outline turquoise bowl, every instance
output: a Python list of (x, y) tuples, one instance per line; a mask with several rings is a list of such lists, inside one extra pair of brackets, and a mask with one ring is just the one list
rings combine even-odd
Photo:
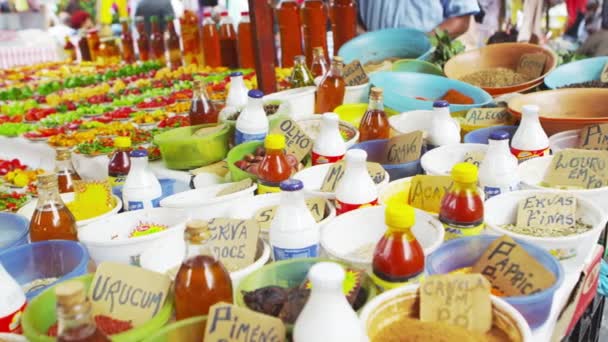
[(555, 89), (563, 87), (570, 84), (591, 81), (600, 79), (601, 72), (604, 66), (608, 61), (608, 56), (590, 58), (565, 64), (560, 66), (547, 75), (544, 80), (546, 86), (551, 89)]
[(443, 72), (441, 68), (429, 62), (423, 60), (411, 59), (402, 59), (397, 61), (392, 64), (392, 72), (412, 72), (444, 76)]

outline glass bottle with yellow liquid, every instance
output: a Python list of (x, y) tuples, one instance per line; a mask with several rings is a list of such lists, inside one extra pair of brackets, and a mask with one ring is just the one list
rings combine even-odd
[(60, 196), (58, 186), (58, 178), (56, 173), (46, 173), (38, 176), (37, 187), (38, 185), (38, 200), (36, 208), (31, 218), (29, 227), (30, 233), (30, 240), (33, 242), (58, 239), (78, 241), (76, 220), (73, 215), (67, 207)]

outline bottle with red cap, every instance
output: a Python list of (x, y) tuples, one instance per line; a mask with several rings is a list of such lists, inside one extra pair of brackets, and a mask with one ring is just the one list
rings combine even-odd
[(378, 195), (376, 186), (370, 176), (367, 169), (367, 154), (364, 150), (358, 149), (347, 150), (345, 157), (346, 163), (344, 174), (337, 186), (335, 191), (336, 201), (336, 214), (339, 215), (358, 208), (371, 205), (377, 205), (378, 201)]
[(249, 12), (241, 12), (241, 20), (239, 24), (237, 33), (238, 37), (238, 52), (239, 62), (240, 68), (255, 68), (255, 62), (253, 53), (253, 49), (251, 31), (251, 26)]
[(325, 113), (322, 117), (321, 127), (319, 134), (315, 140), (312, 152), (312, 164), (316, 165), (336, 162), (342, 160), (346, 151), (346, 144), (340, 133), (339, 126), (339, 119), (337, 114), (333, 113)]
[(229, 68), (234, 69), (238, 68), (237, 38), (232, 19), (229, 16), (227, 11), (222, 11), (221, 15), (219, 36), (220, 38), (220, 48), (222, 61), (222, 65)]
[(539, 121), (539, 107), (535, 105), (524, 105), (522, 109), (522, 118), (518, 128), (511, 140), (511, 153), (517, 157), (520, 162), (537, 157), (549, 155), (549, 140)]

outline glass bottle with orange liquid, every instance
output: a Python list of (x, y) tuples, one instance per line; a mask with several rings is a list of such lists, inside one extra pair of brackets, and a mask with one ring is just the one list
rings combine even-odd
[(322, 0), (306, 0), (303, 4), (300, 11), (301, 15), (302, 27), (304, 46), (304, 54), (306, 55), (307, 65), (311, 65), (313, 58), (313, 48), (318, 46), (323, 47), (326, 59), (327, 57), (327, 34), (326, 30), (327, 26), (327, 14), (325, 5)]
[(80, 39), (78, 41), (78, 49), (80, 50), (81, 58), (82, 61), (92, 61), (91, 55), (88, 44), (86, 36), (87, 35), (79, 34)]
[(356, 33), (357, 19), (357, 8), (354, 0), (332, 0), (330, 7), (330, 15), (334, 46), (334, 54), (337, 55), (340, 48), (346, 42), (355, 37)]
[(241, 12), (241, 20), (238, 26), (238, 55), (240, 68), (254, 68), (255, 64), (252, 41), (251, 29), (251, 25), (250, 21), (249, 12)]
[(54, 292), (57, 299), (56, 309), (57, 323), (57, 341), (62, 342), (109, 342), (110, 340), (96, 325), (93, 315), (91, 302), (87, 297), (83, 282), (75, 279), (58, 284), (55, 288)]
[(311, 73), (314, 78), (319, 77), (323, 77), (327, 72), (327, 63), (325, 58), (324, 51), (322, 47), (315, 47), (313, 50), (313, 61), (310, 68)]
[(33, 242), (58, 239), (78, 241), (76, 221), (74, 217), (62, 200), (59, 194), (58, 185), (58, 178), (56, 173), (45, 174), (39, 175), (37, 183), (39, 196), (36, 208), (31, 218), (29, 227), (30, 233), (30, 240)]
[(206, 221), (195, 220), (187, 223), (185, 232), (186, 248), (186, 258), (182, 263), (175, 278), (175, 311), (176, 319), (180, 320), (196, 316), (207, 315), (210, 307), (218, 302), (232, 303), (233, 298), (231, 277), (229, 273), (219, 260), (212, 256), (208, 243), (211, 234)]
[(192, 126), (204, 124), (217, 123), (218, 121), (218, 112), (208, 99), (205, 88), (205, 84), (202, 82), (195, 82), (193, 88), (193, 96), (189, 112), (189, 119)]
[(221, 13), (220, 29), (219, 33), (222, 64), (224, 66), (233, 69), (238, 68), (238, 63), (237, 40), (236, 34), (232, 20), (229, 16), (227, 10)]
[(258, 168), (258, 194), (263, 194), (267, 193), (280, 192), (280, 183), (285, 180), (289, 179), (292, 173), (292, 168), (285, 154), (286, 141), (284, 136), (280, 134), (268, 134), (265, 139), (264, 144), (266, 153)]
[(70, 37), (66, 36), (65, 39), (65, 43), (63, 48), (65, 56), (69, 62), (72, 62), (77, 60), (76, 48), (75, 47), (70, 40)]
[(87, 31), (87, 40), (86, 38), (89, 49), (90, 56), (92, 61), (97, 61), (99, 54), (100, 41), (99, 32), (97, 28), (94, 28)]
[(136, 29), (138, 33), (137, 44), (139, 55), (140, 61), (148, 61), (150, 58), (149, 52), (150, 48), (150, 43), (145, 27), (144, 17), (140, 16), (135, 18), (136, 25)]
[(328, 112), (333, 112), (334, 109), (342, 104), (345, 92), (345, 82), (342, 75), (343, 63), (343, 59), (338, 56), (334, 56), (330, 69), (321, 81), (318, 87), (315, 106), (315, 113), (322, 114)]
[(181, 32), (184, 62), (185, 65), (204, 65), (204, 58), (201, 49), (201, 39), (199, 35), (199, 28), (198, 17), (192, 10), (185, 10), (184, 15), (180, 18)]
[(180, 39), (175, 29), (174, 23), (174, 19), (172, 16), (168, 16), (166, 20), (167, 22), (167, 33), (168, 31), (167, 40), (167, 48), (169, 52), (169, 60), (171, 68), (175, 69), (182, 66), (182, 53), (180, 47)]
[(302, 43), (302, 34), (300, 24), (299, 6), (295, 0), (283, 0), (276, 6), (276, 14), (278, 19), (278, 23), (280, 36), (281, 58), (281, 64), (283, 68), (292, 67), (295, 56), (303, 54)]
[(134, 44), (131, 32), (129, 25), (130, 23), (129, 18), (121, 18), (120, 20), (122, 31), (121, 35), (122, 47), (122, 59), (125, 63), (130, 64), (135, 63), (136, 59), (135, 58)]
[(220, 45), (220, 36), (217, 28), (211, 16), (211, 12), (205, 12), (202, 30), (203, 52), (206, 65), (212, 67), (217, 67), (222, 66), (222, 57)]
[(360, 123), (359, 129), (361, 142), (369, 140), (382, 139), (388, 139), (390, 134), (390, 127), (387, 115), (384, 110), (383, 99), (383, 89), (376, 87), (372, 87), (370, 94), (370, 98), (368, 108)]
[(55, 172), (57, 173), (58, 183), (58, 189), (60, 193), (66, 193), (74, 191), (73, 182), (75, 180), (80, 180), (81, 178), (77, 173), (72, 163), (71, 158), (71, 151), (68, 149), (57, 149), (56, 154)]
[(102, 37), (100, 41), (100, 46), (99, 48), (97, 61), (102, 65), (107, 66), (116, 65), (120, 63), (121, 58), (119, 49), (115, 39), (112, 35), (108, 37)]
[(163, 63), (166, 63), (165, 56), (165, 48), (164, 44), (163, 33), (160, 27), (159, 18), (156, 16), (151, 16), (150, 19), (151, 28), (150, 41), (150, 47), (149, 49), (150, 59)]

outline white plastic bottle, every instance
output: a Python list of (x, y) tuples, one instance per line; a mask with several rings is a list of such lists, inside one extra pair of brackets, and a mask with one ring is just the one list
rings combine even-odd
[(339, 215), (358, 208), (369, 205), (376, 205), (378, 201), (378, 194), (376, 186), (368, 173), (366, 161), (368, 155), (364, 150), (358, 149), (347, 150), (345, 157), (346, 163), (344, 174), (337, 186), (335, 191), (336, 199), (336, 214)]
[(484, 158), (479, 167), (479, 182), (484, 192), (486, 200), (494, 196), (504, 193), (517, 190), (519, 187), (519, 179), (517, 171), (518, 165), (518, 161), (516, 157), (511, 154), (509, 147), (509, 133), (502, 130), (496, 130), (491, 133), (489, 139), (489, 145)]
[(359, 320), (357, 315), (348, 302), (342, 290), (345, 272), (341, 266), (332, 262), (319, 262), (311, 267), (308, 274), (312, 287), (310, 295), (295, 323), (293, 335), (295, 342), (343, 341), (356, 342), (369, 341), (363, 329), (363, 323)]
[(122, 193), (123, 197), (123, 207), (125, 211), (130, 211), (158, 207), (162, 191), (160, 183), (154, 174), (148, 168), (148, 154), (146, 150), (137, 149), (130, 152), (131, 167), (125, 182)]
[(339, 126), (339, 118), (337, 114), (333, 113), (325, 113), (323, 115), (319, 134), (315, 140), (312, 150), (312, 165), (316, 165), (336, 162), (341, 160), (344, 156), (346, 152), (346, 145), (340, 133)]
[(246, 86), (243, 79), (243, 72), (234, 72), (230, 74), (230, 88), (227, 96), (226, 103), (226, 107), (230, 107), (240, 109), (244, 108), (247, 104), (248, 98), (248, 92), (249, 90)]
[(269, 123), (263, 107), (263, 92), (259, 90), (255, 89), (248, 92), (248, 96), (249, 98), (247, 104), (237, 119), (236, 123), (235, 138), (235, 144), (238, 145), (250, 141), (263, 141), (268, 133), (269, 129)]
[(458, 144), (461, 140), (459, 124), (450, 116), (449, 102), (442, 100), (433, 102), (433, 111), (428, 132), (427, 140), (429, 149), (450, 144)]
[(280, 183), (280, 188), (282, 192), (280, 204), (272, 221), (269, 230), (269, 240), (272, 250), (272, 256), (275, 261), (297, 258), (310, 258), (319, 256), (320, 228), (311, 213), (306, 204), (303, 191), (303, 185), (302, 181), (294, 179), (289, 179)]
[(21, 287), (5, 269), (0, 262), (0, 333), (16, 333), (20, 326), (21, 318), (27, 304), (26, 297)]
[(528, 159), (549, 155), (549, 140), (539, 121), (539, 107), (536, 105), (524, 105), (522, 109), (522, 118), (518, 128), (511, 140), (511, 153), (521, 162)]

